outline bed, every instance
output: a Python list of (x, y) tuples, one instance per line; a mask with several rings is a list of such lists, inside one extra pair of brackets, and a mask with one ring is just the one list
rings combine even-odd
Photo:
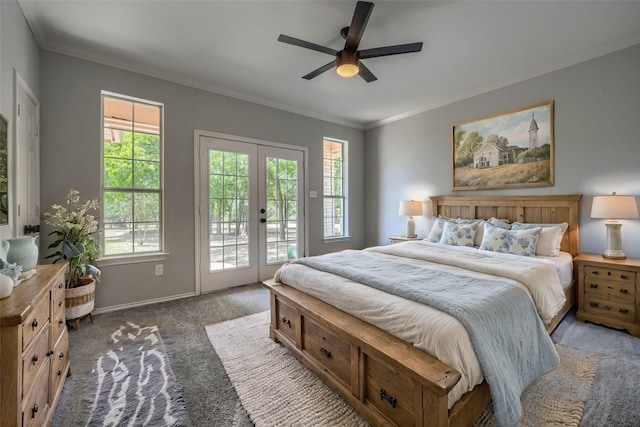
[[(478, 362), (451, 360), (446, 342), (441, 349), (427, 347), (413, 332), (403, 330), (396, 318), (401, 301), (411, 307), (420, 303), (404, 300), (402, 296), (384, 294), (383, 301), (376, 303), (375, 293), (383, 290), (372, 289), (363, 294), (361, 288), (346, 278), (348, 286), (342, 286), (345, 279), (330, 272), (310, 272), (310, 266), (296, 266), (280, 277), (281, 282), (268, 281), (264, 284), (271, 292), (271, 338), (280, 342), (352, 405), (373, 425), (413, 425), (417, 426), (446, 425), (470, 425), (492, 399), (489, 386), (471, 365)], [(554, 195), (549, 196), (440, 196), (431, 198), (433, 214), (451, 218), (482, 219), (497, 218), (523, 223), (569, 224), (560, 244), (566, 260), (557, 263), (556, 269), (565, 268), (561, 305), (540, 312), (546, 331), (551, 332), (575, 302), (575, 287), (571, 275), (571, 255), (578, 254), (578, 205), (581, 195)], [(365, 253), (383, 251), (381, 264), (385, 262), (384, 257), (409, 256), (408, 266), (424, 262), (413, 259), (411, 253), (419, 253), (428, 243), (408, 242), (381, 249), (372, 248)], [(404, 325), (430, 323), (446, 337), (449, 331), (440, 320), (407, 309), (399, 308), (412, 316)], [(452, 256), (443, 251), (443, 256), (459, 259), (476, 256), (463, 251)], [(457, 274), (458, 267), (438, 266), (435, 270), (445, 270), (444, 274)], [(487, 279), (487, 271), (468, 273), (478, 280)], [(339, 294), (342, 288), (349, 289), (345, 295)], [(426, 262), (438, 264), (437, 257)], [(418, 327), (418, 335), (426, 328)], [(395, 306), (396, 314), (388, 308)]]

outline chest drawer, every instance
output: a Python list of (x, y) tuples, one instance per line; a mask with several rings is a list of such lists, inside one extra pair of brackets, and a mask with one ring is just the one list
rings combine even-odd
[(611, 281), (598, 280), (590, 278), (586, 278), (585, 283), (585, 293), (591, 293), (610, 297), (619, 298), (633, 302), (635, 299), (635, 284), (620, 283)]
[(302, 345), (304, 351), (317, 361), (328, 371), (335, 377), (341, 381), (349, 388), (351, 384), (351, 346), (347, 343), (329, 331), (307, 317), (303, 317)]
[(279, 298), (276, 302), (277, 318), (277, 323), (276, 328), (289, 338), (292, 342), (296, 343), (296, 328), (299, 317), (298, 311), (281, 300)]
[(23, 355), (22, 364), (23, 389), (25, 393), (29, 391), (33, 384), (40, 369), (45, 363), (49, 357), (49, 326), (47, 325), (38, 336), (34, 339), (32, 344)]
[(65, 379), (66, 373), (70, 362), (68, 353), (69, 341), (67, 329), (65, 329), (55, 347), (51, 356), (51, 374), (52, 380), (51, 389), (51, 393), (55, 394), (60, 386), (61, 382)]
[(47, 298), (40, 298), (33, 307), (32, 310), (22, 325), (22, 335), (23, 339), (22, 344), (22, 352), (28, 347), (31, 342), (45, 326), (48, 322), (50, 309), (49, 305), (50, 301), (47, 293)]
[(49, 358), (45, 358), (44, 362), (47, 366), (42, 369), (38, 376), (30, 393), (28, 393), (23, 401), (22, 412), (22, 427), (35, 426), (41, 427), (49, 409), (48, 405), (49, 399), (48, 374), (49, 376)]
[(635, 284), (636, 280), (636, 273), (632, 271), (628, 271), (603, 267), (599, 267), (590, 265), (585, 265), (584, 269), (584, 273), (587, 279), (596, 279), (610, 281), (627, 284)]
[(634, 321), (635, 317), (635, 305), (633, 301), (629, 302), (617, 299), (608, 298), (595, 294), (586, 293), (585, 296), (585, 311), (597, 314), (605, 315), (623, 320)]
[(379, 360), (365, 353), (364, 363), (365, 375), (364, 403), (368, 406), (374, 408), (397, 426), (408, 426), (415, 425), (415, 415), (417, 402), (420, 398), (421, 394), (419, 385), (413, 380), (398, 369)]

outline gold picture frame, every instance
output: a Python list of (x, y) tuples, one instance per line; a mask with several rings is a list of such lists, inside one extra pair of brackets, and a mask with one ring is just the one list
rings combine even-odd
[(453, 125), (452, 132), (452, 190), (479, 190), (547, 186), (554, 186), (554, 101), (550, 100), (518, 109)]

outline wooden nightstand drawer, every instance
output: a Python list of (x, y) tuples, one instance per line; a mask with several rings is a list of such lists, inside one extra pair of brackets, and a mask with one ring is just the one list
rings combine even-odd
[(628, 284), (635, 284), (636, 280), (636, 273), (632, 271), (628, 271), (595, 266), (589, 265), (584, 266), (584, 273), (587, 278), (591, 278)]
[(635, 295), (636, 289), (635, 284), (618, 283), (609, 281), (597, 280), (587, 278), (585, 281), (585, 293), (590, 294), (595, 294), (627, 300), (633, 302), (635, 299)]
[(303, 317), (303, 350), (316, 360), (328, 371), (334, 376), (345, 384), (349, 389), (351, 384), (351, 346), (326, 329), (315, 323), (307, 317)]
[(597, 314), (604, 315), (628, 321), (635, 321), (635, 306), (634, 302), (627, 302), (619, 299), (607, 298), (592, 294), (585, 294), (585, 311)]

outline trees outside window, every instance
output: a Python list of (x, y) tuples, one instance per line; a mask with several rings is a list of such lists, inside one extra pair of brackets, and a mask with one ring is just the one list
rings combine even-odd
[(348, 236), (347, 220), (347, 190), (346, 157), (345, 153), (346, 141), (341, 141), (325, 138), (323, 142), (323, 200), (324, 238), (336, 238)]

